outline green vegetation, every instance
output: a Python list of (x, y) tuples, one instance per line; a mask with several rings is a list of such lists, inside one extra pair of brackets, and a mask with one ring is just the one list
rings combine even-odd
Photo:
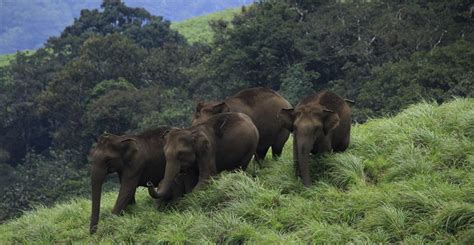
[[(228, 9), (218, 12), (210, 14), (192, 18), (177, 22), (172, 22), (170, 28), (177, 31), (182, 35), (191, 43), (201, 42), (204, 43), (211, 43), (213, 36), (213, 32), (209, 24), (210, 22), (215, 21), (223, 20), (224, 21), (231, 21), (235, 15), (241, 13), (241, 8), (236, 8), (232, 9)], [(15, 54), (4, 54), (0, 56), (0, 67), (3, 67), (9, 65), (11, 60), (15, 59)], [(31, 53), (33, 51), (22, 51), (27, 53)]]
[(182, 21), (178, 22), (171, 22), (171, 29), (178, 31), (181, 34), (191, 43), (201, 42), (204, 43), (211, 43), (213, 36), (213, 32), (209, 23), (213, 21), (218, 21), (220, 20), (228, 22), (232, 20), (235, 15), (241, 12), (241, 8), (237, 8), (233, 9), (228, 9), (218, 12), (202, 16), (196, 17)]
[[(100, 10), (82, 10), (81, 15), (58, 36), (51, 38), (31, 55), (17, 53), (9, 65), (0, 68), (0, 191), (6, 197), (0, 200), (0, 220), (15, 217), (35, 204), (51, 205), (56, 201), (89, 193), (87, 155), (97, 136), (105, 131), (117, 134), (131, 133), (161, 125), (180, 127), (188, 126), (195, 103), (202, 100), (219, 100), (245, 88), (264, 86), (279, 91), (294, 104), (313, 91), (331, 89), (346, 98), (356, 101), (353, 112), (355, 122), (364, 122), (369, 118), (392, 115), (420, 100), (444, 102), (454, 97), (472, 97), (474, 89), (474, 32), (471, 15), (471, 1), (316, 1), (310, 0), (288, 1), (260, 1), (242, 9), (222, 13), (223, 18), (201, 17), (188, 23), (201, 23), (196, 27), (176, 27), (191, 39), (203, 34), (208, 43), (197, 42), (190, 44), (182, 34), (171, 28), (171, 22), (151, 14), (145, 9), (131, 8), (119, 0), (103, 0)], [(405, 164), (379, 176), (377, 170), (383, 170), (383, 162), (367, 163), (368, 169), (361, 165), (367, 161), (350, 155), (341, 160), (352, 164), (338, 171), (352, 177), (333, 176), (339, 187), (363, 182), (362, 175), (375, 182), (381, 179), (397, 181), (405, 175), (431, 172), (427, 162), (415, 161), (420, 152), (406, 148), (399, 151), (413, 151), (414, 156), (407, 161), (392, 159)], [(397, 214), (405, 212), (388, 206), (379, 213)], [(437, 138), (427, 132), (418, 134), (421, 142)], [(43, 23), (40, 18), (32, 18), (31, 24)], [(408, 223), (411, 218), (408, 213), (404, 220)], [(449, 148), (453, 153), (462, 148)], [(452, 158), (455, 166), (460, 159)], [(52, 182), (48, 173), (56, 177)], [(198, 28), (200, 33), (191, 33)]]
[(77, 199), (49, 208), (40, 207), (0, 226), (0, 243), (65, 243), (69, 241), (80, 242), (156, 242), (161, 241), (201, 243), (289, 243), (409, 243), (456, 243), (473, 244), (474, 237), (474, 99), (457, 99), (439, 106), (434, 103), (423, 103), (411, 106), (393, 118), (370, 120), (362, 125), (356, 125), (353, 130), (351, 147), (345, 153), (329, 154), (314, 159), (312, 170), (313, 177), (318, 179), (311, 188), (306, 188), (294, 177), (291, 152), (291, 142), (287, 143), (283, 157), (277, 161), (267, 160), (255, 179), (245, 172), (221, 174), (204, 190), (191, 193), (173, 205), (156, 212), (154, 203), (144, 189), (139, 191), (137, 205), (130, 208), (122, 218), (109, 214), (117, 193), (105, 193), (101, 223), (97, 234), (89, 237), (88, 228), (91, 202), (87, 199)]
[(204, 94), (210, 99), (233, 93), (243, 88), (258, 86), (268, 86), (297, 101), (312, 90), (330, 89), (345, 97), (358, 102), (354, 111), (354, 119), (360, 123), (371, 117), (395, 113), (409, 105), (424, 99), (434, 99), (440, 103), (450, 96), (471, 96), (462, 91), (471, 91), (474, 83), (472, 72), (473, 68), (474, 28), (471, 24), (470, 1), (345, 1), (321, 1), (304, 0), (300, 1), (261, 1), (251, 6), (231, 21), (231, 26), (224, 23), (213, 25), (214, 39), (211, 52), (199, 65), (199, 73), (194, 76), (191, 82), (198, 94)]
[(3, 54), (5, 55), (0, 55), (0, 67), (3, 67), (9, 65), (11, 60), (13, 60), (15, 56), (14, 54)]
[[(0, 55), (0, 67), (4, 67), (10, 65), (10, 62), (15, 59), (15, 55), (17, 54), (2, 54), (4, 55)], [(33, 50), (34, 51), (28, 50), (27, 50), (20, 52), (23, 54), (30, 55), (34, 54), (35, 51)]]

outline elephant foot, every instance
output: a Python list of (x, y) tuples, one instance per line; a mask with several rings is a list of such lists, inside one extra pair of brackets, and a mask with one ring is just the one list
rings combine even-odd
[(156, 199), (155, 202), (155, 206), (157, 210), (157, 211), (161, 211), (165, 210), (165, 209), (167, 205), (165, 201), (160, 199)]
[(132, 197), (128, 203), (128, 205), (132, 205), (136, 204), (136, 200), (135, 197)]
[(312, 184), (311, 180), (307, 179), (303, 179), (303, 185), (306, 187), (310, 187)]

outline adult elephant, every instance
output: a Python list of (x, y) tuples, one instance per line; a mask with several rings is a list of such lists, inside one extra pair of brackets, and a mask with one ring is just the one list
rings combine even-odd
[(277, 119), (278, 114), (281, 109), (292, 108), (291, 104), (284, 98), (276, 92), (268, 88), (258, 87), (243, 90), (221, 102), (201, 102), (197, 104), (196, 111), (193, 117), (192, 125), (196, 125), (205, 121), (214, 115), (226, 112), (239, 112), (248, 115), (252, 120), (259, 132), (260, 140), (259, 140), (255, 156), (257, 163), (264, 159), (269, 148), (272, 147), (272, 153), (274, 158), (280, 156), (290, 133)]
[[(163, 136), (170, 128), (164, 127), (155, 129), (146, 131), (137, 135), (124, 135), (120, 136), (111, 134), (105, 134), (100, 136), (96, 146), (91, 150), (90, 157), (92, 161), (91, 172), (92, 200), (92, 212), (90, 222), (90, 233), (92, 234), (96, 232), (98, 224), (100, 209), (101, 189), (107, 175), (117, 171), (120, 183), (120, 189), (114, 208), (113, 206), (112, 214), (120, 214), (127, 205), (135, 203), (135, 193), (138, 186), (147, 186), (147, 181), (156, 186), (162, 179), (165, 172), (166, 163), (163, 150), (164, 142)], [(191, 182), (194, 180), (186, 181), (181, 177), (179, 185), (175, 185), (173, 189), (174, 197), (179, 195), (185, 191), (184, 186), (195, 185), (197, 181)]]
[(304, 186), (310, 186), (311, 182), (309, 170), (309, 159), (310, 153), (314, 154), (328, 152), (333, 150), (339, 152), (346, 150), (350, 141), (351, 117), (351, 110), (347, 103), (354, 103), (353, 101), (345, 100), (336, 94), (330, 91), (323, 91), (312, 95), (304, 99), (293, 109), (282, 109), (279, 115), (279, 118), (286, 128), (293, 132), (293, 156), (295, 164), (297, 176), (301, 176)]
[(157, 190), (153, 189), (153, 185), (149, 185), (149, 192), (155, 198), (161, 198), (169, 194), (171, 183), (180, 173), (197, 172), (199, 176), (196, 188), (201, 186), (212, 176), (224, 170), (246, 169), (256, 149), (259, 137), (258, 131), (249, 117), (241, 113), (222, 113), (211, 117), (206, 121), (200, 124), (184, 129), (173, 129), (168, 132), (165, 137), (166, 142), (164, 149), (167, 163), (165, 175)]

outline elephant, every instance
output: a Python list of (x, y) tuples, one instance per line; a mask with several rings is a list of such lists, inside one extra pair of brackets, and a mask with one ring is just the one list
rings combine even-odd
[(243, 90), (221, 102), (198, 102), (195, 113), (192, 120), (192, 125), (196, 125), (205, 121), (210, 117), (217, 114), (227, 112), (239, 112), (248, 115), (252, 120), (259, 132), (260, 139), (258, 145), (255, 156), (256, 161), (259, 163), (264, 159), (269, 148), (272, 147), (272, 152), (273, 158), (279, 157), (288, 138), (290, 133), (277, 119), (278, 112), (282, 109), (292, 108), (291, 104), (284, 98), (276, 92), (268, 88), (258, 87)]
[(149, 185), (149, 193), (155, 198), (161, 198), (167, 195), (173, 180), (179, 174), (185, 174), (193, 171), (198, 173), (198, 182), (194, 189), (199, 189), (213, 176), (222, 171), (227, 170), (246, 169), (257, 147), (259, 136), (258, 131), (250, 118), (246, 114), (229, 112), (219, 114), (212, 116), (206, 121), (197, 125), (182, 129), (172, 129), (166, 134), (164, 150), (167, 164), (166, 167), (165, 175), (157, 190)]
[[(117, 172), (119, 177), (120, 187), (117, 199), (112, 211), (113, 214), (121, 214), (124, 208), (129, 204), (135, 204), (135, 193), (138, 186), (147, 186), (148, 182), (156, 186), (161, 181), (164, 176), (166, 164), (166, 160), (163, 149), (165, 142), (163, 136), (169, 129), (168, 127), (162, 127), (149, 130), (137, 135), (122, 135), (120, 136), (106, 133), (100, 136), (95, 147), (91, 149), (90, 155), (91, 163), (92, 210), (90, 222), (90, 234), (96, 233), (99, 219), (101, 194), (102, 185), (107, 175), (111, 173)], [(193, 178), (190, 174), (190, 180), (181, 177), (181, 183), (172, 185), (171, 198), (175, 198), (186, 192), (185, 186), (194, 185), (197, 183), (197, 177)]]
[(279, 119), (284, 125), (288, 129), (293, 132), (293, 157), (296, 171), (296, 175), (301, 177), (304, 185), (307, 187), (311, 185), (311, 181), (309, 171), (309, 155), (334, 151), (339, 152), (345, 151), (349, 145), (350, 141), (351, 119), (351, 111), (349, 105), (355, 103), (350, 100), (345, 100), (333, 92), (325, 90), (309, 96), (304, 99), (293, 109), (282, 109), (279, 114)]

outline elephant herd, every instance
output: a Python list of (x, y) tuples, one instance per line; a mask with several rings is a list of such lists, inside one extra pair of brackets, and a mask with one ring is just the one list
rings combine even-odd
[(107, 175), (116, 172), (119, 178), (120, 186), (118, 197), (112, 210), (112, 214), (121, 214), (127, 204), (135, 204), (135, 193), (138, 186), (147, 187), (149, 194), (159, 202), (174, 200), (195, 189), (199, 189), (214, 175), (225, 170), (246, 169), (253, 156), (258, 164), (262, 162), (271, 146), (273, 158), (279, 157), (291, 132), (293, 133), (293, 157), (297, 176), (301, 177), (304, 186), (311, 186), (309, 167), (310, 153), (314, 154), (333, 151), (343, 151), (348, 147), (350, 139), (351, 118), (349, 105), (352, 101), (344, 99), (331, 91), (322, 91), (305, 98), (294, 109), (286, 99), (270, 88), (248, 88), (220, 102), (201, 102), (197, 104), (191, 127), (183, 129), (164, 127), (148, 130), (136, 135), (115, 135), (106, 133), (100, 136), (90, 153), (91, 161), (92, 212), (90, 222), (90, 234), (95, 233), (98, 226), (102, 185)]

